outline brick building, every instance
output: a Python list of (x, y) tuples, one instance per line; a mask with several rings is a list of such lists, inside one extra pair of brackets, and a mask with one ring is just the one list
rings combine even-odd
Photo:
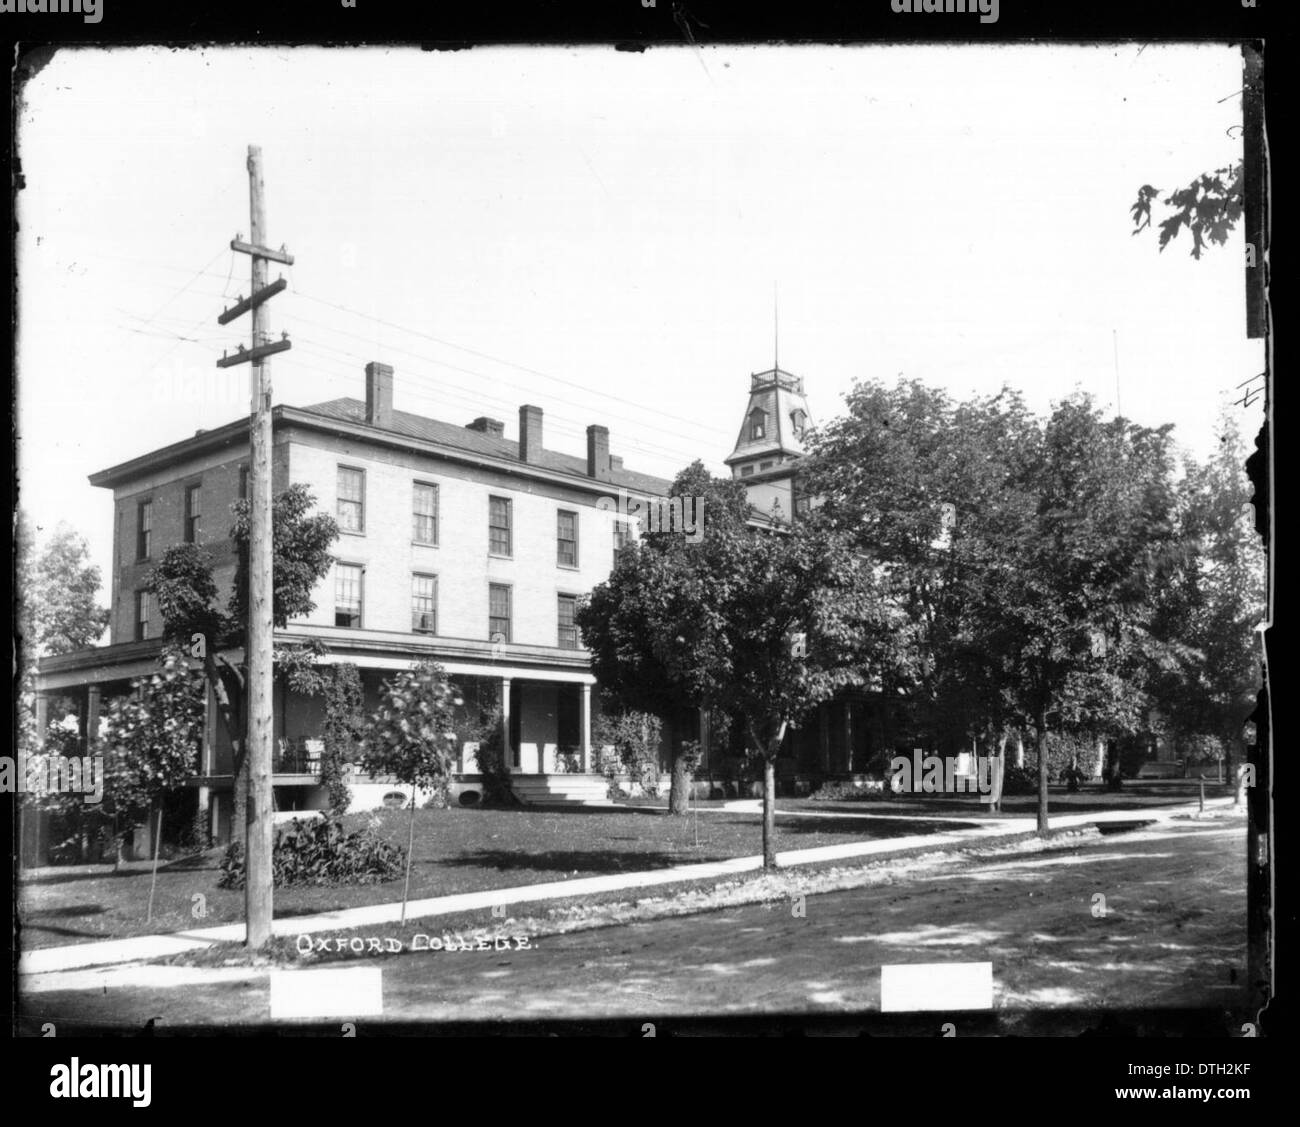
[[(332, 569), (315, 590), (313, 614), (276, 633), (277, 644), (319, 638), (329, 649), (325, 662), (351, 662), (360, 669), (368, 708), (376, 704), (381, 681), (423, 657), (435, 658), (454, 678), (469, 702), (500, 701), (516, 792), (527, 801), (597, 801), (605, 796), (605, 780), (593, 770), (592, 729), (600, 704), (573, 618), (577, 599), (607, 577), (619, 548), (637, 535), (636, 522), (622, 519), (614, 496), (649, 499), (666, 495), (670, 482), (625, 468), (604, 425), (588, 426), (586, 459), (546, 449), (542, 409), (520, 406), (517, 439), (505, 438), (503, 422), (482, 416), (463, 426), (394, 410), (392, 368), (375, 362), (365, 368), (365, 398), (273, 409), (273, 490), (303, 482), (341, 525)], [(38, 723), (44, 731), (46, 701), (55, 694), (76, 699), (83, 735), (97, 732), (103, 701), (155, 667), (163, 623), (144, 585), (165, 549), (180, 542), (196, 542), (211, 555), (223, 604), (236, 571), (229, 507), (247, 487), (248, 423), (242, 418), (100, 472), (90, 482), (112, 491), (115, 513), (109, 642), (103, 647), (43, 660), (38, 671)], [(753, 376), (740, 434), (727, 464), (749, 490), (757, 519), (790, 520), (806, 503), (797, 493), (796, 466), (810, 419), (801, 379), (775, 368)], [(813, 721), (790, 733), (780, 767), (783, 777), (817, 777), (861, 771), (884, 740), (876, 702), (851, 694), (820, 709)], [(321, 700), (276, 687), (274, 786), (279, 810), (313, 809), (326, 805), (319, 777)], [(219, 841), (228, 834), (232, 802), (232, 750), (211, 698), (196, 797)], [(700, 732), (696, 715), (665, 717), (663, 750)], [(744, 746), (712, 749), (702, 768), (714, 777), (734, 770)], [(354, 781), (354, 807), (376, 806), (392, 786), (359, 778)], [(472, 746), (461, 745), (457, 790), (478, 787)]]

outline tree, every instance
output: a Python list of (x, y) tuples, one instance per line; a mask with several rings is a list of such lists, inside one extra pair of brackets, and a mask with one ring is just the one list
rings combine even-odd
[(597, 744), (613, 746), (623, 767), (627, 770), (632, 780), (640, 783), (645, 793), (651, 794), (658, 778), (659, 746), (663, 724), (655, 713), (630, 710), (615, 714), (602, 712), (595, 737)]
[[(774, 867), (775, 761), (788, 728), (843, 685), (860, 682), (867, 657), (873, 655), (886, 631), (870, 573), (839, 533), (812, 525), (765, 529), (748, 526), (748, 504), (738, 483), (714, 481), (698, 463), (680, 474), (673, 488), (703, 497), (708, 527), (700, 544), (665, 543), (663, 532), (632, 552), (580, 607), (578, 619), (598, 677), (623, 705), (661, 712), (675, 701), (743, 717), (753, 754), (764, 763), (763, 851), (765, 867)], [(675, 761), (686, 752), (680, 740), (674, 748)]]
[(455, 769), (456, 709), (464, 703), (440, 665), (426, 660), (383, 684), (380, 707), (372, 716), (362, 752), (365, 771), (373, 777), (390, 776), (411, 787), (407, 856), (401, 920), (405, 921), (413, 848), (416, 789), (445, 785)]
[(1056, 406), (1027, 465), (1033, 476), (1009, 484), (1019, 503), (1006, 508), (1007, 520), (979, 549), (983, 559), (964, 585), (980, 659), (989, 667), (989, 681), (1001, 684), (1004, 707), (1025, 719), (1035, 730), (1039, 771), (1038, 829), (1048, 830), (1048, 727), (1132, 731), (1144, 724), (1149, 670), (1163, 659), (1161, 640), (1151, 632), (1158, 593), (1172, 572), (1176, 551), (1171, 482), (1170, 427), (1148, 430), (1119, 417), (1106, 423), (1088, 396), (1077, 395)]
[[(668, 496), (695, 498), (696, 512), (705, 514), (704, 537), (694, 544), (678, 531), (645, 529), (640, 539), (624, 551), (612, 575), (579, 604), (577, 618), (584, 644), (592, 655), (592, 668), (607, 698), (618, 710), (669, 715), (688, 709), (712, 708), (711, 689), (728, 659), (717, 607), (732, 562), (748, 541), (749, 506), (745, 489), (736, 481), (714, 479), (699, 460), (679, 473)], [(689, 779), (679, 740), (671, 750), (672, 778), (668, 809), (675, 817), (688, 813)]]
[(1173, 212), (1158, 223), (1160, 252), (1185, 227), (1192, 237), (1191, 255), (1198, 260), (1207, 242), (1222, 246), (1242, 216), (1244, 195), (1242, 162), (1237, 162), (1226, 167), (1203, 173), (1186, 186), (1170, 193), (1162, 202), (1159, 198), (1161, 190), (1146, 184), (1139, 189), (1137, 199), (1130, 209), (1135, 227), (1134, 236), (1152, 225), (1152, 204), (1161, 203)]
[(1230, 773), (1233, 751), (1245, 752), (1244, 726), (1253, 711), (1261, 681), (1261, 656), (1255, 630), (1266, 614), (1266, 556), (1251, 515), (1250, 484), (1244, 471), (1245, 445), (1233, 416), (1225, 412), (1221, 419), (1221, 442), (1215, 456), (1203, 465), (1189, 459), (1179, 490), (1180, 567), (1161, 604), (1159, 627), (1162, 635), (1182, 641), (1177, 660), (1161, 672), (1154, 692), (1161, 711), (1169, 717), (1172, 733), (1182, 744), (1216, 753)]
[(89, 562), (89, 549), (85, 538), (65, 523), (60, 523), (42, 551), (33, 551), (30, 527), (25, 517), (19, 514), (18, 561), (23, 580), (20, 626), (31, 658), (76, 652), (90, 647), (99, 639), (108, 623), (109, 609), (98, 605), (96, 599), (101, 583), (101, 569)]
[(204, 729), (204, 679), (189, 668), (181, 652), (169, 648), (161, 655), (159, 672), (132, 682), (133, 694), (110, 700), (105, 717), (110, 737), (105, 766), (105, 798), (122, 836), (128, 833), (157, 807), (157, 821), (148, 916), (150, 920), (162, 832), (162, 797), (194, 774)]
[[(157, 600), (166, 638), (201, 660), (233, 749), (235, 786), (235, 834), (239, 834), (247, 791), (243, 713), (244, 673), (228, 656), (229, 651), (243, 648), (246, 635), (250, 504), (242, 499), (232, 505), (234, 521), (231, 531), (239, 562), (225, 609), (220, 607), (210, 556), (195, 544), (183, 544), (167, 549), (146, 584)], [(338, 525), (327, 513), (311, 513), (315, 499), (305, 485), (293, 484), (273, 499), (274, 621), (276, 628), (285, 628), (289, 619), (306, 617), (315, 608), (311, 592), (331, 567), (330, 547), (338, 536)], [(319, 684), (314, 666), (323, 647), (319, 643), (306, 647), (279, 647), (276, 652), (277, 671), (312, 692)]]

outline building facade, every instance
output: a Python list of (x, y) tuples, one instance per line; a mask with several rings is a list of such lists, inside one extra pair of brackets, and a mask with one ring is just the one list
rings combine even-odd
[[(466, 718), (486, 703), (498, 704), (515, 791), (526, 801), (604, 801), (607, 783), (595, 764), (592, 734), (600, 698), (573, 616), (579, 599), (608, 576), (619, 550), (638, 536), (618, 498), (648, 501), (667, 495), (671, 482), (624, 468), (603, 425), (588, 426), (586, 459), (546, 449), (542, 409), (520, 406), (517, 439), (506, 438), (503, 422), (482, 416), (461, 426), (393, 409), (393, 368), (373, 362), (365, 368), (365, 398), (273, 409), (273, 491), (302, 482), (340, 526), (330, 571), (316, 587), (312, 614), (276, 632), (277, 645), (319, 640), (329, 649), (323, 663), (352, 663), (360, 670), (367, 709), (377, 705), (382, 681), (425, 657), (441, 663), (466, 695)], [(104, 647), (42, 660), (37, 676), (38, 723), (44, 731), (46, 702), (55, 695), (74, 698), (83, 736), (95, 738), (105, 697), (129, 692), (132, 679), (155, 670), (163, 625), (146, 583), (163, 553), (174, 544), (195, 543), (210, 555), (223, 605), (238, 563), (229, 533), (231, 505), (248, 491), (248, 420), (241, 419), (94, 474), (90, 483), (112, 491), (115, 516), (109, 641)], [(757, 521), (789, 521), (802, 511), (796, 468), (810, 420), (802, 379), (777, 369), (753, 375), (742, 427), (727, 464), (747, 488)], [(820, 708), (807, 724), (789, 733), (779, 771), (788, 781), (862, 772), (886, 745), (887, 716), (869, 694), (848, 695)], [(276, 684), (273, 783), (280, 810), (314, 809), (327, 804), (320, 777), (322, 701)], [(217, 841), (228, 836), (233, 805), (232, 748), (210, 697), (199, 775), (194, 781), (199, 810)], [(744, 754), (742, 727), (733, 724), (733, 746), (708, 748), (701, 772), (709, 779), (740, 778)], [(665, 717), (662, 754), (666, 766), (674, 741), (702, 736), (697, 715)], [(456, 792), (474, 794), (480, 786), (472, 743), (460, 744)], [(354, 808), (379, 805), (394, 788), (384, 781), (353, 779)]]

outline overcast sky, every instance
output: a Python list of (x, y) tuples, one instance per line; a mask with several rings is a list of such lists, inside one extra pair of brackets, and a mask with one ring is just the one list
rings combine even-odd
[[(1245, 338), (1242, 234), (1194, 262), (1185, 234), (1161, 255), (1151, 230), (1134, 239), (1128, 209), (1142, 183), (1169, 189), (1240, 158), (1241, 55), (1227, 46), (1085, 47), (614, 49), (268, 49), (63, 51), (27, 87), (20, 120), (19, 343), (20, 503), (47, 536), (61, 518), (86, 533), (107, 585), (112, 533), (111, 494), (88, 486), (86, 475), (248, 413), (248, 366), (217, 370), (214, 359), (247, 338), (248, 317), (221, 328), (215, 316), (249, 288), (249, 259), (228, 250), (235, 233), (249, 234), (246, 145), (263, 146), (270, 242), (295, 254), (288, 291), (271, 302), (273, 335), (288, 329), (295, 347), (272, 362), (275, 402), (299, 405), (364, 394), (364, 362), (382, 359), (396, 368), (395, 407), (457, 423), (492, 414), (515, 436), (520, 403), (543, 406), (547, 447), (583, 455), (588, 423), (605, 423), (628, 467), (669, 476), (698, 456), (721, 473), (745, 408), (749, 374), (773, 365), (773, 284), (779, 286), (780, 366), (804, 377), (815, 421), (837, 414), (854, 379), (910, 375), (960, 394), (1015, 385), (1039, 411), (1079, 387), (1115, 404), (1117, 351), (1123, 413), (1149, 426), (1171, 421), (1185, 447), (1203, 456), (1216, 445), (1215, 415), (1263, 365), (1263, 343)], [(1232, 408), (1251, 434), (1263, 412)]]

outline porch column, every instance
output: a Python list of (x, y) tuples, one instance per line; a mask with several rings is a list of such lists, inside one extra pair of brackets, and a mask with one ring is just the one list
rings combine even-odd
[(853, 726), (851, 704), (847, 699), (842, 703), (843, 713), (843, 725), (844, 747), (843, 768), (844, 773), (850, 773), (852, 768), (853, 734)]
[(580, 685), (580, 766), (582, 774), (590, 773), (591, 769), (591, 686), (585, 682)]
[(510, 743), (510, 731), (511, 719), (510, 700), (511, 678), (501, 678), (500, 685), (501, 701), (502, 746), (504, 762), (508, 765), (513, 767), (514, 753)]
[(102, 700), (102, 689), (98, 684), (87, 685), (86, 729), (85, 734), (87, 755), (98, 737)]

